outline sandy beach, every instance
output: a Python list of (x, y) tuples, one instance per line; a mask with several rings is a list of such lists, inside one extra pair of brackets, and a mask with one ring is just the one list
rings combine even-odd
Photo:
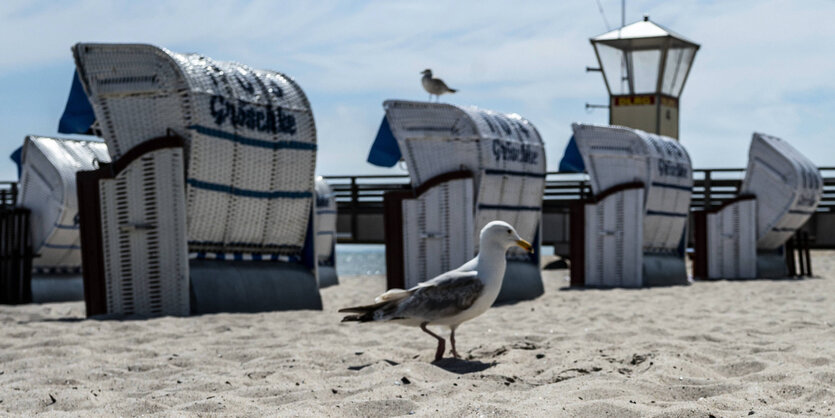
[(567, 270), (544, 271), (546, 294), (534, 301), (496, 307), (458, 329), (457, 344), (465, 359), (431, 363), (435, 341), (417, 329), (388, 324), (340, 323), (337, 308), (366, 302), (384, 290), (384, 276), (342, 276), (340, 286), (323, 289), (324, 311), (205, 315), (200, 317), (139, 320), (85, 320), (83, 302), (0, 307), (0, 414), (105, 415), (373, 416), (665, 416), (833, 416), (835, 385), (835, 251), (817, 251), (813, 253), (816, 279), (697, 282), (690, 286), (636, 290), (572, 290), (567, 287)]

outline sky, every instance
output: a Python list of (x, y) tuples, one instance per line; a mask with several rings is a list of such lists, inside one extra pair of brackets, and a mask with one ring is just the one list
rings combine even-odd
[[(317, 173), (321, 175), (402, 174), (402, 168), (385, 169), (367, 164), (366, 157), (383, 115), (382, 102), (387, 99), (427, 100), (418, 73), (429, 67), (459, 93), (443, 96), (443, 101), (522, 115), (535, 125), (545, 141), (548, 169), (556, 171), (574, 122), (607, 123), (608, 110), (586, 111), (585, 103), (605, 104), (608, 96), (600, 73), (585, 73), (586, 66), (598, 66), (588, 39), (620, 25), (620, 0), (584, 0), (543, 2), (445, 1), (207, 1), (38, 1), (2, 0), (0, 10), (0, 180), (15, 180), (17, 171), (7, 156), (30, 134), (58, 137), (57, 127), (69, 90), (74, 68), (70, 47), (77, 42), (126, 42), (155, 44), (177, 52), (197, 52), (218, 60), (237, 61), (253, 67), (278, 71), (293, 77), (305, 91), (311, 103), (318, 132)], [(835, 0), (778, 1), (632, 0), (626, 2), (626, 23), (640, 20), (644, 15), (701, 45), (680, 101), (680, 141), (689, 151), (695, 168), (745, 167), (752, 132), (763, 132), (786, 139), (819, 166), (835, 166)]]

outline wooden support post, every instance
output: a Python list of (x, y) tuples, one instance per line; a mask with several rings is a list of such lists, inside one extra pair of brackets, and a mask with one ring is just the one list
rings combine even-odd
[(357, 177), (352, 175), (351, 180), (351, 199), (350, 203), (351, 209), (351, 240), (356, 242), (358, 238), (358, 224), (357, 213), (359, 193), (358, 192)]
[(705, 178), (703, 183), (704, 187), (704, 210), (709, 210), (711, 206), (711, 170), (705, 170), (704, 173)]
[(810, 251), (810, 243), (809, 234), (807, 231), (803, 231), (802, 233), (804, 244), (802, 248), (803, 252), (803, 256), (805, 257), (805, 261), (806, 269), (805, 274), (808, 278), (812, 276), (812, 269)]

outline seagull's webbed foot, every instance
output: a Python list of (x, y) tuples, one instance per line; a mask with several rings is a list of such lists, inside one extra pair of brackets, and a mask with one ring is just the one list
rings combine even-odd
[(429, 322), (425, 322), (420, 325), (421, 330), (436, 338), (438, 341), (438, 345), (437, 347), (434, 361), (438, 361), (442, 359), (445, 349), (445, 340), (441, 337), (430, 331), (425, 327)]

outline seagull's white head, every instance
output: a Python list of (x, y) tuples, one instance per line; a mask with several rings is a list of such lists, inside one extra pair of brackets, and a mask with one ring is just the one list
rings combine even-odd
[(483, 228), (480, 233), (480, 239), (482, 243), (492, 242), (499, 243), (502, 247), (506, 249), (516, 245), (532, 253), (534, 252), (532, 245), (527, 241), (521, 238), (513, 227), (508, 223), (501, 221), (492, 221)]
[(432, 76), (432, 72), (431, 69), (426, 69), (420, 73), (423, 74), (423, 75), (431, 77)]

